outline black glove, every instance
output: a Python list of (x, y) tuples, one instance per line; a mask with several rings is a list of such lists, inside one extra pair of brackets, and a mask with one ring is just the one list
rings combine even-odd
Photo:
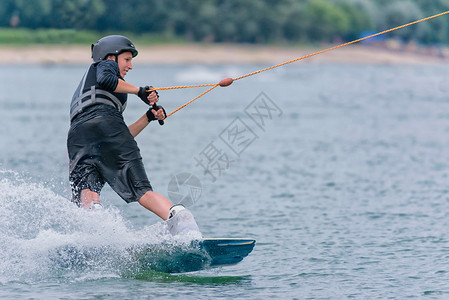
[(159, 98), (158, 92), (153, 90), (150, 90), (151, 86), (144, 86), (146, 87), (141, 87), (139, 88), (138, 97), (145, 103), (149, 105), (150, 105), (150, 103), (148, 99), (147, 99), (149, 95), (153, 92), (155, 92), (158, 98)]
[[(157, 120), (155, 116), (152, 112), (151, 110), (154, 109), (155, 111), (159, 111), (157, 110), (162, 109), (166, 118), (167, 115), (165, 109), (161, 106), (157, 106), (155, 103), (146, 113), (147, 118), (149, 122), (154, 121), (152, 120)], [(164, 121), (162, 120), (158, 120), (158, 121), (160, 125), (164, 125)]]

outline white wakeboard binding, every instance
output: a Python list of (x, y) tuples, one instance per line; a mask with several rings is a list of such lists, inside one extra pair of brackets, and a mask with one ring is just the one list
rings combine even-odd
[(168, 219), (166, 222), (168, 227), (169, 232), (174, 236), (181, 234), (185, 234), (189, 232), (200, 232), (199, 228), (194, 218), (192, 213), (186, 208), (182, 205), (175, 205), (170, 209)]

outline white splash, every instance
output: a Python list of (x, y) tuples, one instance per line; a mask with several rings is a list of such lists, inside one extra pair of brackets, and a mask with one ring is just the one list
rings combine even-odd
[[(81, 277), (90, 276), (85, 272), (90, 270), (92, 274), (103, 274), (107, 277), (120, 272), (118, 264), (126, 263), (129, 254), (126, 249), (137, 245), (167, 243), (176, 243), (183, 242), (190, 237), (184, 237), (178, 241), (172, 238), (168, 232), (165, 223), (161, 222), (142, 228), (136, 229), (120, 215), (119, 209), (111, 208), (95, 211), (81, 210), (65, 198), (56, 194), (48, 188), (40, 184), (30, 183), (10, 172), (0, 171), (0, 253), (2, 253), (0, 261), (0, 283), (15, 281), (33, 282), (37, 280), (45, 280), (49, 278), (64, 278), (68, 280), (77, 280)], [(55, 265), (55, 257), (59, 260), (63, 259), (58, 249), (74, 249), (101, 249), (91, 255), (99, 255), (82, 263), (90, 264), (80, 272), (76, 273), (72, 266)]]

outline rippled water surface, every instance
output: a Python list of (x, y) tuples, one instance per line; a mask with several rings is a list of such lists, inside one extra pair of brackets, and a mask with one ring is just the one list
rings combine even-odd
[[(137, 276), (118, 263), (126, 259), (116, 253), (130, 245), (167, 239), (162, 222), (135, 203), (126, 205), (108, 186), (101, 195), (106, 210), (97, 214), (79, 210), (69, 203), (68, 164), (66, 145), (69, 102), (86, 66), (1, 66), (0, 78), (0, 298), (5, 299), (130, 299), (163, 298), (201, 299), (219, 298), (280, 299), (448, 298), (449, 294), (449, 188), (449, 94), (447, 66), (410, 66), (327, 64), (302, 63), (238, 81), (228, 88), (218, 88), (170, 117), (163, 127), (153, 123), (137, 138), (149, 177), (156, 191), (167, 195), (169, 181), (181, 173), (194, 175), (201, 184), (189, 204), (205, 237), (250, 237), (258, 240), (253, 253), (239, 265), (185, 274), (144, 273)], [(137, 85), (169, 86), (215, 82), (225, 76), (237, 77), (265, 66), (140, 66), (137, 61), (126, 79)], [(65, 268), (52, 262), (52, 252), (62, 245), (94, 246), (112, 250), (82, 268)], [(201, 89), (160, 92), (161, 104), (171, 111), (201, 93)], [(128, 123), (141, 116), (146, 109), (137, 97), (130, 95), (125, 117)], [(190, 191), (184, 185), (179, 192), (182, 196)]]

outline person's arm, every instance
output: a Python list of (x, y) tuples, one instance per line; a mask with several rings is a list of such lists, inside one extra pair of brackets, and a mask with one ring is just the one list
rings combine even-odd
[[(143, 102), (148, 103), (146, 104), (152, 105), (158, 101), (159, 100), (158, 95), (154, 92), (150, 92), (148, 96), (145, 99), (145, 88), (142, 88), (138, 87), (121, 79), (119, 79), (117, 85), (117, 86), (114, 91), (116, 93), (121, 93), (134, 94), (141, 98)], [(142, 94), (139, 93), (141, 89), (142, 89)]]
[[(145, 114), (135, 122), (129, 125), (128, 127), (133, 137), (135, 137), (150, 123), (148, 119), (147, 114)], [(119, 93), (130, 93), (138, 95), (140, 88), (129, 83), (119, 78), (117, 86), (114, 92)], [(153, 92), (149, 94), (148, 98), (147, 98), (150, 104), (156, 103), (158, 100), (157, 94)], [(163, 120), (165, 117), (161, 109), (156, 112), (152, 109), (151, 111), (155, 116), (159, 120)]]
[(118, 93), (136, 94), (140, 98), (146, 103), (150, 105), (158, 101), (157, 94), (154, 92), (149, 93), (145, 93), (144, 88), (140, 88), (127, 82), (120, 78), (119, 71), (117, 63), (111, 60), (106, 60), (99, 63), (97, 67), (97, 80), (100, 86), (106, 90)]
[[(135, 122), (127, 127), (129, 128), (129, 129), (133, 137), (136, 137), (150, 122), (148, 118), (147, 112)], [(164, 120), (166, 117), (165, 113), (162, 107), (157, 112), (153, 109), (151, 109), (148, 113), (152, 113), (157, 120)]]
[(133, 94), (137, 95), (139, 91), (139, 87), (133, 85), (121, 79), (118, 79), (118, 82), (115, 90), (114, 91), (114, 92), (119, 93), (124, 93)]
[(135, 137), (151, 122), (149, 122), (146, 114), (144, 114), (144, 115), (137, 120), (137, 121), (130, 125), (128, 127), (133, 137)]

